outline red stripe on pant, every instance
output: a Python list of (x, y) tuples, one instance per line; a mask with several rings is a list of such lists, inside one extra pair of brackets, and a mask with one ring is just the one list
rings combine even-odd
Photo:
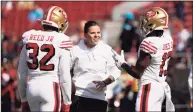
[(148, 106), (149, 94), (151, 86), (151, 82), (150, 84), (143, 85), (142, 89), (142, 93), (140, 101), (140, 112), (147, 112), (148, 110)]
[(58, 83), (54, 82), (53, 84), (54, 96), (54, 102), (55, 100), (54, 108), (53, 112), (59, 112), (61, 104), (60, 99), (60, 88)]

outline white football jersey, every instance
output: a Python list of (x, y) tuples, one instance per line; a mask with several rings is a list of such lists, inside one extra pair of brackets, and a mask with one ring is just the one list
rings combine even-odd
[[(27, 76), (29, 80), (38, 79), (42, 78), (42, 82), (49, 80), (58, 83), (60, 80), (62, 88), (68, 93), (65, 93), (64, 97), (70, 97), (64, 99), (66, 103), (70, 103), (71, 91), (70, 87), (71, 87), (70, 62), (70, 54), (69, 50), (72, 46), (72, 42), (71, 42), (69, 37), (62, 33), (60, 33), (53, 31), (52, 31), (31, 30), (26, 32), (22, 35), (23, 39), (22, 40), (23, 46), (22, 50), (20, 54), (19, 67), (18, 65), (19, 88), (21, 99), (25, 99), (26, 97), (24, 83), (25, 83), (25, 79)], [(69, 87), (63, 87), (63, 83), (65, 85), (64, 83), (68, 84)], [(66, 89), (69, 88), (69, 90)]]
[(66, 48), (68, 49), (72, 47), (69, 37), (64, 34), (53, 31), (52, 32), (48, 32), (37, 30), (31, 30), (29, 31), (24, 33), (23, 36), (23, 43), (25, 44), (27, 59), (26, 58), (29, 75), (29, 77), (44, 75), (49, 75), (47, 74), (53, 75), (53, 78), (57, 83), (58, 77), (56, 74), (58, 74), (59, 57), (62, 55), (61, 52), (62, 48)]
[(141, 43), (140, 47), (139, 48), (138, 55), (140, 55), (140, 52), (141, 50), (151, 55), (151, 60), (150, 64), (145, 70), (141, 78), (141, 83), (149, 83), (151, 81), (165, 81), (167, 73), (168, 62), (172, 54), (173, 46), (173, 42), (172, 38), (169, 33), (165, 33), (165, 31), (162, 37), (148, 37), (144, 39)]

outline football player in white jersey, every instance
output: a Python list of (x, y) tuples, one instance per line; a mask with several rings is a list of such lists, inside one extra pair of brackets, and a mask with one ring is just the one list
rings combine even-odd
[(168, 27), (168, 16), (167, 12), (163, 9), (159, 7), (153, 7), (148, 10), (141, 16), (140, 23), (140, 27), (142, 32), (145, 36), (145, 38), (141, 43), (138, 53), (138, 59), (136, 63), (136, 66), (131, 66), (125, 62), (123, 56), (120, 56), (115, 53), (114, 58), (118, 67), (118, 68), (126, 70), (129, 74), (138, 79), (139, 79), (139, 90), (137, 99), (136, 104), (136, 111), (144, 112), (151, 111), (161, 111), (162, 107), (162, 103), (166, 103), (166, 105), (165, 109), (168, 111), (175, 111), (174, 106), (171, 100), (171, 97), (170, 88), (166, 82), (165, 81), (167, 74), (167, 70), (168, 62), (172, 54), (173, 46), (173, 42), (172, 38), (167, 31)]
[[(71, 86), (70, 63), (70, 53), (69, 49), (72, 47), (72, 43), (69, 38), (69, 37), (64, 34), (65, 30), (67, 29), (68, 25), (67, 17), (65, 11), (61, 8), (57, 6), (51, 6), (45, 13), (43, 20), (41, 20), (42, 26), (44, 30), (43, 31), (39, 30), (30, 30), (24, 33), (22, 37), (23, 47), (20, 56), (19, 64), (18, 69), (18, 86), (22, 104), (22, 110), (24, 111), (28, 110), (28, 103), (31, 111), (52, 111), (56, 112), (60, 111), (61, 107), (66, 111), (64, 112), (69, 112), (71, 101)], [(62, 101), (63, 99), (63, 104), (61, 104), (61, 91), (63, 96)]]

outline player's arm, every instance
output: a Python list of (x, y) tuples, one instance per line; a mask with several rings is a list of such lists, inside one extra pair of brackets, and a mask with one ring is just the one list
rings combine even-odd
[(26, 53), (25, 55), (26, 51), (25, 46), (22, 48), (22, 52), (21, 50), (19, 61), (17, 73), (18, 73), (18, 85), (19, 93), (21, 98), (21, 102), (25, 102), (27, 101), (26, 96), (27, 78), (28, 73), (26, 59)]
[(140, 51), (140, 55), (137, 61), (135, 66), (130, 66), (129, 64), (125, 63), (124, 63), (120, 66), (132, 76), (135, 78), (139, 79), (141, 76), (141, 75), (144, 71), (150, 64), (151, 59), (151, 55), (143, 51)]
[(71, 49), (70, 52), (70, 56), (71, 60), (70, 69), (71, 77), (75, 76), (74, 75), (73, 70), (74, 72), (75, 59), (74, 58), (73, 49)]
[(28, 110), (29, 110), (29, 106), (27, 102), (26, 93), (27, 84), (28, 70), (26, 60), (26, 52), (25, 45), (24, 45), (21, 51), (19, 61), (17, 73), (18, 73), (18, 89), (21, 100), (22, 105), (22, 109), (23, 111)]
[(123, 54), (122, 52), (120, 57), (116, 52), (112, 51), (114, 52), (114, 56), (113, 56), (115, 60), (116, 64), (119, 69), (123, 69), (129, 73), (129, 74), (135, 78), (139, 79), (141, 76), (141, 75), (144, 71), (150, 64), (152, 56), (154, 56), (155, 55), (157, 51), (157, 47), (155, 47), (155, 44), (149, 40), (148, 39), (144, 39), (141, 44), (139, 48), (140, 52), (139, 50), (139, 56), (138, 58), (135, 66), (130, 66), (132, 65), (127, 64), (124, 58)]
[(121, 67), (125, 69), (129, 74), (138, 79), (142, 77), (141, 76), (145, 69), (150, 65), (152, 56), (156, 56), (155, 55), (158, 49), (157, 48), (158, 45), (155, 44), (151, 39), (152, 38), (148, 38), (144, 39), (141, 43), (141, 44), (139, 48), (139, 56), (138, 58), (135, 66), (128, 67), (124, 62), (121, 66)]
[(70, 50), (68, 48), (70, 47), (62, 45), (60, 46), (61, 50), (60, 48), (61, 52), (61, 55), (59, 61), (59, 68), (60, 82), (63, 99), (63, 102), (62, 109), (65, 109), (65, 111), (69, 111), (71, 103), (71, 98), (72, 82), (70, 72)]

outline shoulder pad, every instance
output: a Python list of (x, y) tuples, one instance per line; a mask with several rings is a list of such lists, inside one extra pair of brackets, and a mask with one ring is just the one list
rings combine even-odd
[(30, 31), (31, 32), (35, 30), (31, 30), (24, 32), (22, 36), (22, 40), (19, 42), (23, 45), (25, 45), (27, 42), (30, 35)]
[(62, 48), (67, 49), (71, 49), (73, 44), (72, 45), (72, 41), (69, 39), (71, 38), (66, 35), (62, 33), (59, 33), (60, 36), (59, 41), (59, 48), (60, 48), (64, 49)]
[(73, 45), (71, 40), (65, 40), (61, 41), (61, 42), (59, 46), (60, 48), (71, 49)]
[(140, 50), (144, 51), (144, 52), (152, 54), (156, 54), (158, 49), (156, 46), (156, 45), (152, 40), (148, 39), (144, 39), (141, 43), (140, 48)]

